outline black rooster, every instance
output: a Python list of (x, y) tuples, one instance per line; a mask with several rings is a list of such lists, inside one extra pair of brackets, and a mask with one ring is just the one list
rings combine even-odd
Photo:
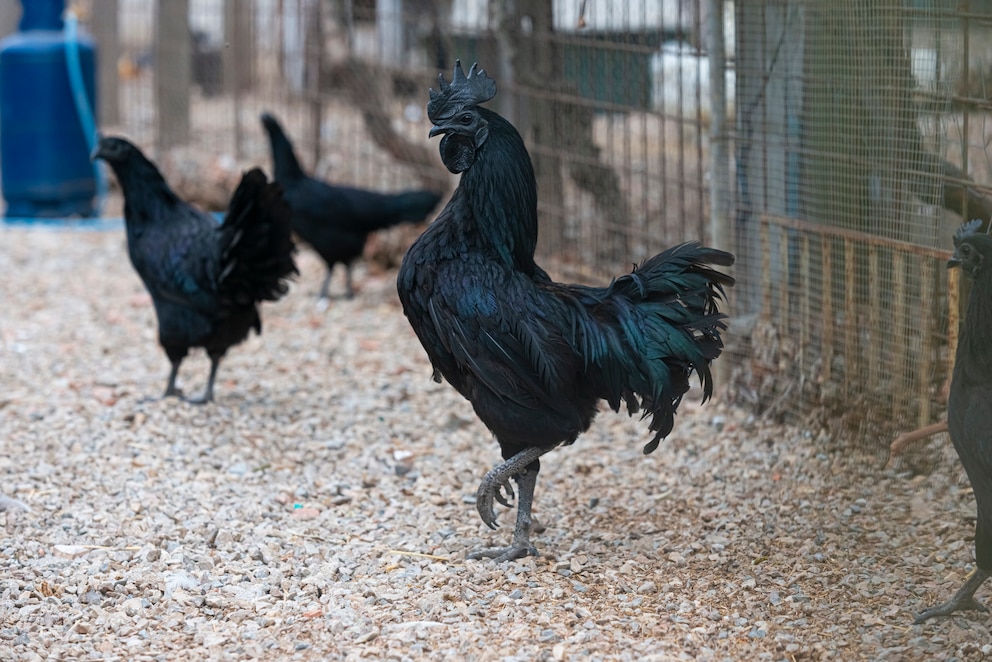
[(112, 167), (124, 194), (128, 249), (131, 262), (151, 295), (158, 320), (160, 342), (172, 364), (165, 396), (180, 395), (175, 383), (180, 364), (191, 347), (205, 347), (211, 362), (209, 378), (201, 402), (211, 401), (218, 364), (229, 348), (245, 340), (251, 328), (261, 334), (261, 323), (257, 303), (277, 300), (288, 290), (287, 278), (296, 273), (289, 219), (290, 212), (281, 195), (281, 188), (257, 169), (246, 172), (233, 195), (223, 223), (219, 225), (212, 216), (182, 201), (170, 188), (156, 167), (131, 143), (118, 137), (103, 137), (91, 157), (103, 159)]
[(974, 609), (988, 612), (986, 607), (974, 599), (974, 593), (992, 573), (992, 437), (989, 432), (992, 427), (992, 298), (992, 237), (977, 231), (982, 224), (982, 220), (974, 220), (963, 225), (954, 236), (955, 251), (948, 263), (948, 268), (958, 266), (974, 281), (959, 338), (948, 402), (948, 430), (955, 449), (969, 478), (977, 503), (977, 517), (975, 539), (976, 568), (955, 595), (947, 602), (924, 611), (915, 619), (916, 624), (933, 617), (948, 615), (956, 611)]
[(443, 135), (439, 149), (445, 166), (463, 177), (449, 204), (406, 254), (398, 276), (398, 289), (405, 313), (432, 362), (437, 382), (443, 376), (467, 399), (498, 441), (505, 461), (487, 473), (477, 491), (477, 509), (484, 523), (495, 529), (494, 500), (507, 507), (514, 494), (509, 479), (516, 480), (520, 494), (513, 543), (507, 548), (483, 549), (470, 556), (508, 560), (537, 553), (530, 541), (531, 507), (541, 456), (558, 446), (570, 444), (589, 427), (602, 398), (617, 412), (623, 400), (630, 414), (643, 411), (655, 435), (643, 450), (649, 454), (672, 429), (677, 406), (689, 387), (691, 372), (698, 371), (706, 400), (713, 392), (709, 365), (722, 351), (723, 317), (716, 308), (724, 288), (735, 281), (707, 265), (732, 265), (733, 255), (689, 242), (654, 256), (604, 289), (555, 283), (534, 261), (538, 229), (536, 181), (529, 155), (517, 130), (501, 116), (477, 105), (495, 97), (495, 82), (473, 66), (467, 77), (457, 62), (451, 84), (440, 77), (440, 92), (431, 89), (428, 115), (434, 123), (429, 136)]
[(284, 187), (286, 199), (293, 211), (292, 218), (293, 230), (317, 252), (327, 264), (327, 274), (319, 292), (319, 300), (326, 300), (334, 265), (341, 262), (346, 271), (346, 297), (353, 298), (352, 264), (363, 252), (368, 236), (371, 232), (403, 223), (416, 223), (424, 220), (438, 204), (441, 195), (427, 190), (409, 191), (396, 194), (385, 194), (351, 187), (335, 186), (305, 175), (294, 153), (292, 144), (276, 119), (271, 114), (263, 113), (260, 119), (270, 138), (274, 168), (274, 178)]

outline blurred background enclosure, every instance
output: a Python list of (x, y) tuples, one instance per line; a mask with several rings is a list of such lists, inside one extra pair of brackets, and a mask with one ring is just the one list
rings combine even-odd
[[(449, 76), (456, 58), (485, 67), (500, 85), (495, 107), (511, 118), (525, 136), (539, 172), (543, 220), (542, 249), (548, 258), (593, 272), (620, 270), (682, 237), (704, 237), (708, 227), (707, 172), (709, 109), (709, 70), (701, 35), (705, 8), (699, 0), (545, 0), (534, 2), (471, 0), (88, 0), (72, 3), (99, 44), (99, 112), (103, 129), (127, 134), (158, 160), (179, 188), (208, 206), (222, 208), (235, 175), (224, 175), (225, 186), (212, 189), (219, 175), (270, 159), (258, 116), (265, 109), (283, 120), (307, 169), (332, 181), (389, 190), (416, 185), (451, 191), (457, 180), (441, 166), (436, 145), (427, 140), (426, 98), (440, 70)], [(732, 24), (732, 4), (725, 11)]]
[[(991, 218), (992, 0), (159, 0), (84, 0), (72, 4), (98, 42), (99, 113), (104, 131), (127, 134), (157, 160), (181, 194), (210, 208), (222, 209), (242, 168), (271, 162), (258, 114), (269, 110), (283, 121), (307, 170), (332, 181), (388, 191), (415, 186), (450, 192), (458, 180), (442, 167), (424, 112), (428, 88), (460, 58), (466, 65), (477, 60), (497, 81), (500, 93), (491, 104), (521, 129), (538, 171), (541, 223), (540, 259), (556, 277), (583, 280), (607, 277), (676, 242), (697, 238), (737, 252), (739, 285), (732, 296), (732, 361), (724, 380), (730, 397), (762, 414), (832, 426), (877, 445), (887, 432), (940, 420), (960, 312), (961, 288), (944, 267), (953, 230), (964, 218)], [(14, 30), (20, 3), (0, 0), (0, 28)]]

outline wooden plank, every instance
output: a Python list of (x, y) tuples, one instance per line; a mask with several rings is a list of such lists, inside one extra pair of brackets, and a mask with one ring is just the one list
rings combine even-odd
[(254, 62), (254, 32), (255, 0), (224, 0), (223, 10), (224, 14), (225, 44), (222, 60), (224, 85), (228, 92), (235, 94), (249, 90), (252, 82)]
[[(252, 68), (254, 60), (254, 35), (252, 30), (255, 7), (254, 0), (224, 0), (225, 47), (222, 56), (224, 86), (232, 98), (232, 126), (234, 130), (234, 145), (236, 158), (241, 159), (245, 157), (245, 134), (240, 121), (240, 114), (243, 109), (243, 93), (250, 89), (252, 78)], [(256, 123), (252, 122), (252, 131), (256, 131)]]
[(100, 126), (117, 125), (120, 120), (118, 86), (118, 73), (117, 69), (119, 52), (118, 25), (118, 0), (93, 0), (92, 13), (90, 27), (98, 49), (96, 63), (97, 110)]
[(761, 214), (762, 222), (827, 238), (843, 239), (848, 238), (854, 240), (858, 245), (884, 247), (896, 252), (929, 257), (945, 260), (951, 257), (951, 251), (944, 249), (937, 249), (844, 228), (816, 224), (798, 219), (767, 214)]
[(947, 270), (948, 286), (948, 295), (947, 299), (948, 311), (948, 329), (947, 338), (948, 346), (947, 369), (947, 379), (953, 374), (956, 352), (959, 338), (960, 310), (961, 270), (956, 268)]
[(879, 384), (881, 356), (886, 346), (880, 328), (880, 294), (882, 290), (880, 280), (881, 280), (878, 247), (873, 245), (868, 247), (868, 265), (869, 269), (868, 296), (868, 332), (870, 336), (868, 355), (868, 379), (870, 384)]
[(155, 79), (157, 124), (158, 128), (157, 147), (159, 156), (173, 146), (187, 143), (190, 135), (191, 36), (188, 20), (189, 10), (189, 0), (170, 0), (156, 2), (157, 10), (155, 49)]
[(823, 345), (822, 349), (823, 363), (823, 382), (829, 382), (832, 378), (832, 366), (835, 317), (833, 307), (833, 254), (832, 240), (828, 237), (821, 237), (822, 256), (823, 326)]
[(906, 316), (906, 298), (907, 294), (905, 262), (905, 255), (900, 252), (893, 252), (893, 265), (892, 336), (892, 359), (891, 372), (893, 380), (892, 387), (892, 414), (894, 420), (898, 420), (899, 412), (899, 403), (905, 399), (905, 391), (906, 379), (905, 370), (907, 341), (906, 336), (907, 323)]
[(845, 238), (843, 242), (844, 248), (844, 271), (846, 275), (844, 282), (845, 286), (844, 295), (844, 321), (845, 327), (844, 350), (845, 354), (844, 387), (845, 396), (850, 396), (854, 391), (853, 387), (859, 379), (859, 371), (861, 363), (858, 356), (857, 337), (857, 322), (858, 316), (855, 284), (859, 278), (855, 266), (855, 247), (853, 239)]
[(788, 240), (788, 234), (783, 228), (778, 231), (779, 239), (779, 260), (781, 272), (779, 282), (779, 316), (780, 324), (779, 333), (791, 335), (793, 331), (790, 321), (790, 278), (791, 272), (789, 259)]
[(309, 11), (304, 11), (304, 18), (306, 25), (304, 49), (306, 54), (306, 82), (309, 111), (310, 136), (312, 136), (311, 151), (312, 162), (315, 169), (319, 166), (322, 154), (322, 134), (323, 100), (320, 90), (320, 82), (324, 59), (323, 54), (323, 23), (321, 7), (322, 2), (315, 2), (310, 6)]
[(917, 381), (919, 410), (918, 425), (922, 427), (931, 423), (931, 396), (930, 387), (933, 376), (933, 361), (936, 351), (935, 343), (937, 339), (934, 330), (935, 307), (932, 306), (935, 274), (934, 269), (934, 259), (923, 259), (921, 266), (920, 308), (926, 307), (928, 312), (923, 314), (920, 323), (921, 349), (917, 373)]
[(771, 320), (772, 281), (771, 272), (769, 242), (769, 224), (765, 222), (759, 224), (760, 230), (762, 289), (762, 319), (766, 321)]
[(811, 313), (810, 300), (812, 295), (810, 271), (810, 236), (803, 234), (801, 241), (800, 268), (800, 289), (801, 323), (799, 331), (800, 337), (800, 374), (805, 375), (807, 352), (810, 343)]

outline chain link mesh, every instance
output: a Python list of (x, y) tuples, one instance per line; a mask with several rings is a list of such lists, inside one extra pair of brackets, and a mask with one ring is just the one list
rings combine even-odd
[[(427, 140), (426, 92), (441, 70), (449, 74), (455, 58), (487, 68), (501, 92), (490, 105), (510, 118), (525, 137), (538, 173), (541, 217), (540, 258), (556, 276), (584, 280), (613, 275), (672, 243), (695, 238), (735, 249), (739, 255), (728, 392), (732, 400), (785, 420), (817, 420), (875, 444), (892, 431), (929, 423), (941, 417), (959, 312), (958, 283), (944, 269), (951, 233), (963, 218), (992, 216), (987, 124), (992, 72), (992, 2), (948, 3), (937, 0), (753, 0), (713, 3), (702, 0), (568, 0), (521, 3), (449, 0), (189, 0), (174, 4), (119, 0), (89, 0), (90, 20), (98, 20), (101, 8), (116, 8), (117, 99), (119, 129), (198, 180), (270, 160), (257, 115), (267, 110), (282, 119), (306, 168), (329, 180), (383, 190), (420, 186), (451, 191), (457, 180), (441, 167), (435, 145)], [(711, 132), (725, 121), (733, 129), (714, 138), (729, 148), (728, 168), (713, 168)], [(731, 198), (725, 219), (711, 216), (711, 187)], [(163, 42), (185, 44), (189, 56), (162, 61)], [(713, 107), (710, 84), (723, 79), (728, 107)], [(707, 47), (718, 33), (716, 20), (727, 43), (723, 59)]]

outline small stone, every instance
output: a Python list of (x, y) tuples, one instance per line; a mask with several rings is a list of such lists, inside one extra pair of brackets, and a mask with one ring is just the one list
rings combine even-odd
[(227, 601), (219, 594), (215, 593), (209, 593), (204, 598), (204, 603), (206, 607), (217, 609), (224, 607)]
[(56, 555), (64, 558), (73, 559), (84, 555), (91, 551), (89, 547), (78, 545), (65, 545), (59, 544), (54, 546), (54, 550)]
[(213, 541), (213, 546), (222, 548), (230, 546), (235, 542), (233, 534), (228, 529), (219, 529), (216, 534)]
[(134, 598), (130, 598), (124, 601), (121, 605), (127, 615), (132, 617), (137, 615), (142, 612), (145, 607), (145, 601), (141, 598), (136, 597)]

